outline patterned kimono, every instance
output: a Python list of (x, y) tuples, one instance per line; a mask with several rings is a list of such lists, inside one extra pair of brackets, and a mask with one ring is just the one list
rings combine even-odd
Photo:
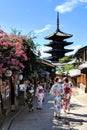
[(29, 84), (26, 89), (26, 93), (27, 99), (26, 97), (26, 102), (28, 106), (30, 112), (32, 110), (33, 111), (34, 110), (33, 106), (33, 102), (34, 92), (34, 88), (32, 84)]
[(50, 91), (50, 94), (54, 95), (54, 116), (60, 116), (61, 112), (62, 98), (61, 99), (63, 92), (64, 94), (64, 89), (62, 88), (62, 84), (61, 83), (57, 83), (53, 85)]
[(69, 113), (70, 109), (70, 102), (72, 91), (72, 90), (69, 83), (66, 83), (65, 85), (64, 83), (62, 87), (64, 88), (64, 96), (63, 100), (62, 105), (64, 109), (64, 111), (68, 110)]
[(37, 102), (38, 106), (37, 107), (38, 109), (42, 109), (42, 105), (44, 96), (44, 88), (42, 86), (38, 86), (36, 90), (36, 94), (35, 94), (37, 98)]

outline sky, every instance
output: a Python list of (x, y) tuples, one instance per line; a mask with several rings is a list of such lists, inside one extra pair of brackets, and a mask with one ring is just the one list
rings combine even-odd
[(74, 35), (70, 38), (66, 40), (74, 43), (73, 44), (65, 47), (68, 49), (74, 49), (74, 51), (70, 53), (67, 53), (67, 55), (74, 54), (78, 49), (83, 47), (87, 45), (87, 0), (13, 0), (0, 0), (0, 28), (4, 31), (8, 33), (11, 33), (13, 28), (14, 29), (15, 29), (22, 32), (23, 35), (25, 35), (31, 32), (33, 32), (37, 38), (35, 39), (35, 43), (41, 44), (40, 45), (38, 49), (39, 51), (40, 49), (42, 56), (40, 57), (45, 58), (43, 57), (48, 57), (47, 53), (44, 53), (45, 50), (50, 50), (50, 48), (46, 48), (48, 47), (43, 45), (46, 44), (50, 42), (50, 41), (45, 39), (45, 37), (50, 35), (51, 34), (56, 31), (57, 27), (57, 12), (59, 12), (59, 26), (60, 30), (66, 33)]

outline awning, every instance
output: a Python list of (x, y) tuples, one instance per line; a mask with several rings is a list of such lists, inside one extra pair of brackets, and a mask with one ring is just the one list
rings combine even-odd
[(73, 69), (71, 70), (70, 70), (68, 75), (71, 77), (75, 77), (80, 75), (81, 74), (81, 70), (77, 69)]
[(82, 69), (80, 70), (87, 68), (87, 62), (84, 63), (80, 65), (79, 64), (79, 69)]

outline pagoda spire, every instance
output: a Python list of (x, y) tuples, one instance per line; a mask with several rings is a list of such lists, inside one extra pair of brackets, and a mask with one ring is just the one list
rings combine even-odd
[(57, 33), (59, 30), (59, 12), (57, 12)]

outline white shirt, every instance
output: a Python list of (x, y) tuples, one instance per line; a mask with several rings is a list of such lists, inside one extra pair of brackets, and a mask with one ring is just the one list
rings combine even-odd
[(26, 92), (24, 91), (26, 91), (26, 87), (25, 84), (20, 84), (19, 86), (19, 90), (22, 91)]

